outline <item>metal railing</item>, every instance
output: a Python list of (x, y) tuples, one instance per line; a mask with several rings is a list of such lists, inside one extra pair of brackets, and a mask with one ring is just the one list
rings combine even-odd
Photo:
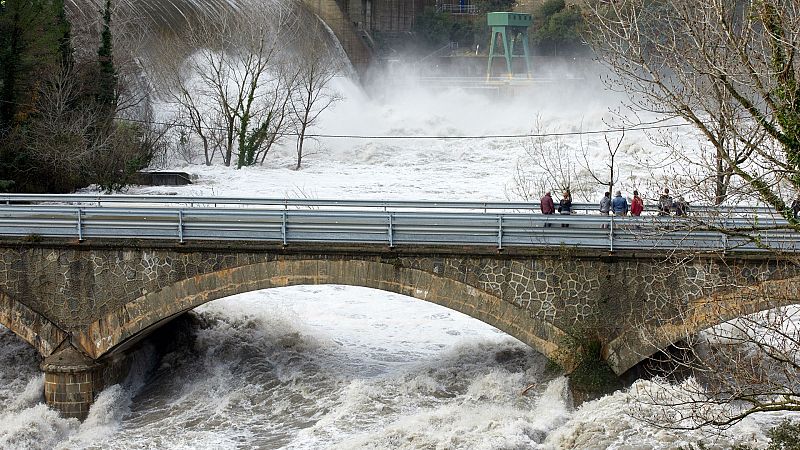
[[(85, 206), (103, 206), (123, 204), (163, 206), (202, 207), (254, 207), (270, 209), (354, 208), (359, 209), (404, 210), (459, 210), (521, 212), (539, 212), (539, 201), (529, 202), (508, 202), (395, 200), (305, 199), (234, 197), (181, 196), (169, 195), (104, 195), (82, 194), (51, 195), (45, 194), (0, 194), (0, 204), (36, 204), (67, 204)], [(740, 215), (777, 216), (776, 212), (769, 207), (759, 206), (721, 206), (691, 205), (690, 210), (695, 214), (723, 216)], [(580, 213), (597, 213), (598, 205), (594, 203), (573, 203), (573, 211)], [(647, 204), (645, 208), (647, 213), (657, 211), (657, 204)]]
[[(800, 235), (789, 228), (785, 221), (764, 207), (739, 207), (725, 208), (693, 207), (690, 217), (618, 217), (595, 214), (545, 215), (530, 212), (539, 205), (508, 202), (451, 202), (225, 198), (215, 197), (52, 195), (7, 195), (0, 195), (0, 237), (50, 237), (76, 239), (154, 239), (180, 242), (218, 240), (256, 241), (286, 245), (301, 243), (354, 243), (387, 245), (454, 245), (485, 246), (500, 249), (508, 247), (573, 247), (615, 250), (684, 249), (735, 251), (761, 249), (746, 234), (757, 234), (759, 244), (792, 252), (800, 248)], [(576, 204), (574, 210), (585, 212), (596, 211), (597, 205)], [(717, 230), (741, 230), (741, 237)]]
[(445, 12), (455, 14), (467, 14), (474, 15), (478, 13), (478, 9), (476, 5), (471, 5), (456, 3), (442, 3), (437, 5), (437, 12)]

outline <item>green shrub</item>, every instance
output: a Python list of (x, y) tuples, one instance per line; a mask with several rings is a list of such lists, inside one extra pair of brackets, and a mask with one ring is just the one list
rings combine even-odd
[(800, 421), (796, 422), (792, 422), (787, 419), (767, 433), (771, 440), (770, 444), (767, 448), (767, 450), (800, 450)]

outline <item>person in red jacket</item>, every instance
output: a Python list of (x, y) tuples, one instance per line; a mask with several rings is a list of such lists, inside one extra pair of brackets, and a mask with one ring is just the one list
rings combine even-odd
[(553, 200), (551, 196), (551, 192), (549, 190), (541, 199), (540, 203), (541, 205), (541, 210), (542, 214), (554, 214), (555, 208)]
[(640, 216), (640, 215), (644, 208), (643, 199), (639, 196), (638, 191), (634, 190), (633, 193), (633, 197), (630, 210), (632, 216)]

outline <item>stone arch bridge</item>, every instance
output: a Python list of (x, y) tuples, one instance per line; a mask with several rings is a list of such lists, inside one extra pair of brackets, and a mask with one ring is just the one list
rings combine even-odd
[(650, 355), (687, 335), (736, 316), (797, 302), (800, 280), (795, 272), (759, 253), (723, 257), (702, 255), (676, 264), (665, 252), (584, 250), (572, 248), (504, 248), (464, 245), (306, 244), (285, 245), (247, 241), (212, 241), (179, 243), (174, 241), (115, 239), (82, 240), (28, 237), (0, 239), (0, 323), (36, 348), (43, 359), (46, 402), (68, 416), (84, 418), (96, 394), (108, 382), (120, 357), (140, 339), (177, 316), (207, 302), (243, 292), (290, 285), (331, 284), (363, 286), (403, 294), (459, 311), (507, 332), (567, 368), (574, 364), (576, 343), (586, 338), (601, 342), (604, 360), (619, 375)]

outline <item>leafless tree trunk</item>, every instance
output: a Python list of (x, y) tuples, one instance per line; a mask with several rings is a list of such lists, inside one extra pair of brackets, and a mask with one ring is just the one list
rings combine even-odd
[(624, 131), (613, 145), (606, 134), (604, 136), (608, 157), (604, 162), (608, 171), (608, 178), (606, 178), (598, 171), (592, 167), (594, 165), (589, 161), (588, 152), (581, 141), (581, 146), (583, 161), (583, 168), (589, 175), (593, 179), (598, 183), (607, 187), (608, 191), (613, 194), (613, 188), (617, 181), (619, 181), (620, 173), (619, 165), (616, 162), (616, 158), (624, 139)]
[(263, 164), (271, 148), (279, 142), (282, 141), (292, 122), (292, 117), (290, 117), (290, 112), (293, 90), (300, 72), (288, 64), (284, 64), (281, 68), (275, 83), (268, 93), (270, 100), (268, 101), (269, 109), (267, 113), (269, 126), (261, 136), (261, 141), (258, 150), (254, 158)]
[(332, 50), (328, 41), (317, 37), (322, 35), (322, 27), (318, 20), (314, 20), (314, 31), (298, 50), (300, 55), (297, 61), (296, 71), (297, 75), (291, 106), (295, 132), (297, 136), (296, 147), (296, 160), (295, 171), (301, 168), (308, 131), (317, 121), (321, 114), (341, 98), (330, 86), (330, 82), (340, 72), (341, 68), (338, 58)]
[(510, 189), (513, 195), (528, 200), (538, 200), (544, 192), (554, 190), (559, 193), (569, 190), (574, 198), (578, 198), (584, 201), (588, 200), (594, 190), (589, 181), (588, 177), (580, 171), (580, 167), (572, 156), (575, 151), (561, 136), (548, 136), (550, 130), (541, 122), (541, 118), (537, 117), (532, 130), (532, 137), (524, 143), (525, 154), (517, 163), (515, 172)]
[(286, 52), (285, 44), (298, 29), (298, 21), (293, 9), (280, 4), (267, 3), (254, 10), (260, 12), (244, 17), (234, 13), (214, 20), (202, 20), (188, 28), (179, 45), (166, 41), (152, 59), (149, 69), (155, 75), (163, 97), (181, 111), (184, 123), (201, 142), (206, 164), (210, 164), (218, 150), (226, 167), (234, 164), (239, 168), (262, 161), (271, 146), (275, 144), (285, 132), (288, 103), (294, 78), (287, 69), (290, 56)]

